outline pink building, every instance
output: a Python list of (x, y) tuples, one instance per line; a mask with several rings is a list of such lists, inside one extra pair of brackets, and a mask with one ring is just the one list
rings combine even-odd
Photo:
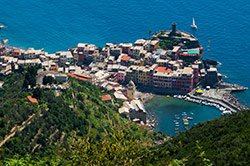
[(118, 71), (116, 77), (117, 81), (120, 82), (124, 82), (126, 77), (126, 72), (124, 71)]

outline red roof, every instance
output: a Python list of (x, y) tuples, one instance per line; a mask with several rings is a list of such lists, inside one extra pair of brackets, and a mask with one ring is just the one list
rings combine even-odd
[(111, 96), (107, 94), (107, 95), (100, 96), (102, 97), (100, 98), (104, 101), (111, 101), (112, 100)]
[(121, 60), (124, 61), (128, 61), (132, 58), (131, 57), (127, 55), (123, 55), (125, 56), (122, 56)]
[(52, 65), (51, 64), (50, 69), (56, 69), (57, 67), (57, 65)]
[(86, 81), (90, 81), (91, 79), (92, 78), (86, 75), (78, 74), (74, 74), (68, 73), (68, 75), (75, 78), (79, 80)]
[(165, 67), (157, 67), (156, 71), (157, 69), (157, 72), (169, 73), (174, 72), (170, 69), (166, 69)]
[(38, 103), (38, 100), (37, 99), (32, 97), (33, 96), (27, 96), (27, 99), (32, 103)]

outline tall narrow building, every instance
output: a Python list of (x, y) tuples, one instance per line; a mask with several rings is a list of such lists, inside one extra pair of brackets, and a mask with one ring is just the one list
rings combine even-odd
[(129, 101), (131, 101), (135, 99), (135, 92), (136, 88), (134, 82), (132, 80), (128, 83), (127, 88), (127, 97)]

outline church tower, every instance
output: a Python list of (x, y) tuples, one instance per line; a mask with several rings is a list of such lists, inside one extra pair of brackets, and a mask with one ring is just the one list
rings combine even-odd
[(136, 88), (134, 82), (132, 80), (128, 83), (127, 88), (127, 96), (129, 101), (131, 101), (135, 99), (135, 95), (134, 97)]

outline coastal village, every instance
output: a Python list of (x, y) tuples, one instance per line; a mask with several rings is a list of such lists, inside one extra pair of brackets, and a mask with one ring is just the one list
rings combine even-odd
[[(139, 39), (132, 43), (107, 43), (102, 49), (93, 44), (84, 43), (80, 43), (66, 51), (61, 51), (51, 54), (42, 49), (37, 50), (33, 48), (24, 49), (8, 46), (4, 41), (0, 45), (0, 75), (8, 75), (23, 68), (36, 65), (41, 65), (41, 69), (38, 71), (36, 81), (38, 87), (44, 89), (61, 90), (69, 88), (68, 78), (73, 77), (80, 80), (90, 82), (98, 87), (111, 91), (113, 95), (106, 94), (100, 97), (103, 101), (112, 103), (112, 99), (115, 98), (123, 101), (123, 105), (119, 108), (119, 113), (137, 123), (143, 125), (152, 125), (149, 121), (148, 114), (144, 107), (144, 102), (152, 98), (151, 94), (170, 95), (177, 98), (201, 104), (215, 107), (221, 110), (224, 114), (236, 112), (247, 108), (238, 101), (230, 92), (245, 90), (248, 88), (223, 82), (223, 75), (218, 72), (216, 67), (217, 63), (211, 60), (207, 61), (203, 61), (203, 48), (195, 37), (189, 33), (177, 30), (177, 26), (174, 22), (170, 31), (161, 31), (153, 35), (151, 39)], [(44, 79), (52, 78), (56, 80), (56, 84), (45, 84)], [(30, 101), (38, 102), (35, 99), (28, 97)], [(0, 81), (0, 88), (4, 83)]]

